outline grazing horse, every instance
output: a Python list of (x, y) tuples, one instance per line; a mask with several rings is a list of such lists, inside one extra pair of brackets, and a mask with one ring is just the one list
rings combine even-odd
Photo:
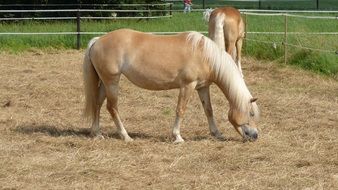
[(125, 129), (120, 118), (117, 104), (118, 98), (119, 81), (122, 74), (135, 85), (145, 89), (157, 90), (180, 89), (176, 111), (176, 119), (172, 129), (172, 133), (176, 142), (184, 142), (180, 134), (180, 126), (189, 99), (196, 88), (208, 120), (209, 128), (212, 135), (220, 139), (224, 138), (216, 126), (210, 101), (209, 87), (213, 82), (219, 87), (229, 101), (230, 107), (228, 114), (229, 121), (244, 139), (257, 140), (258, 132), (255, 126), (255, 120), (259, 114), (256, 99), (252, 97), (231, 56), (221, 49), (210, 39), (197, 32), (188, 32), (175, 35), (156, 35), (144, 33), (128, 29), (118, 29), (101, 37), (92, 39), (89, 44), (85, 54), (83, 67), (84, 71), (85, 103), (84, 115), (92, 122), (91, 134), (95, 136), (101, 136), (99, 125), (100, 108), (107, 97), (107, 108), (110, 113), (122, 139), (128, 142), (132, 140)]
[(239, 11), (232, 7), (224, 7), (218, 8), (213, 10), (208, 8), (204, 13), (204, 18), (208, 23), (208, 33), (210, 38), (216, 42), (218, 46), (227, 51), (233, 58), (236, 62), (239, 70), (242, 76), (243, 76), (241, 65), (241, 51), (242, 47), (243, 39), (245, 35), (245, 27), (244, 22)]

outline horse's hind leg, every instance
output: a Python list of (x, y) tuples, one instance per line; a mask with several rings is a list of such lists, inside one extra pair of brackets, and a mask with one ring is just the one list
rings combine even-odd
[(243, 78), (243, 76), (241, 66), (241, 60), (240, 58), (241, 54), (242, 40), (234, 41), (236, 40), (232, 40), (228, 42), (227, 47), (227, 53), (230, 54), (236, 64), (237, 67), (239, 72)]
[(235, 49), (236, 47), (235, 42), (234, 40), (230, 40), (228, 36), (228, 40), (225, 44), (226, 48), (226, 52), (231, 55), (231, 56), (236, 63), (236, 57), (235, 53), (236, 49)]
[(214, 117), (213, 116), (213, 112), (210, 100), (210, 95), (209, 86), (207, 87), (205, 87), (198, 89), (198, 93), (204, 109), (205, 114), (206, 114), (209, 126), (209, 128), (211, 135), (217, 138), (217, 139), (224, 140), (224, 136), (220, 133), (215, 123)]
[(100, 83), (99, 92), (98, 96), (96, 112), (95, 117), (92, 124), (91, 131), (91, 136), (99, 138), (103, 138), (102, 133), (101, 135), (99, 124), (100, 110), (104, 101), (106, 96), (104, 86), (101, 81)]
[(240, 57), (241, 59), (242, 38), (236, 39), (239, 37), (235, 34), (239, 34), (237, 30), (234, 30), (229, 27), (230, 28), (224, 28), (224, 36), (226, 46), (226, 50), (228, 54), (230, 54), (237, 66), (238, 70), (242, 76), (243, 77), (241, 66), (241, 62)]
[(241, 51), (243, 42), (243, 38), (241, 37), (237, 40), (236, 45), (236, 49), (237, 55), (236, 60), (238, 68), (243, 78), (243, 75), (241, 65)]
[(118, 95), (119, 83), (120, 75), (117, 75), (112, 78), (111, 83), (106, 85), (107, 106), (108, 111), (109, 111), (118, 130), (118, 132), (122, 139), (124, 139), (126, 142), (134, 140), (128, 135), (128, 134), (124, 127), (119, 115), (117, 104), (118, 100)]

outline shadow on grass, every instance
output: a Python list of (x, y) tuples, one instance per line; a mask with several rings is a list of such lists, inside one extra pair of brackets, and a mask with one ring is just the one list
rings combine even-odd
[(219, 141), (223, 142), (222, 141), (226, 142), (231, 141), (241, 142), (243, 141), (239, 138), (228, 137), (224, 137), (224, 139), (215, 139), (217, 138), (210, 136), (212, 135), (207, 136), (203, 136), (199, 135), (200, 136), (196, 136), (192, 138), (192, 141), (201, 141), (208, 140)]
[(32, 124), (30, 125), (23, 125), (16, 127), (16, 128), (12, 130), (19, 133), (27, 134), (31, 134), (40, 133), (50, 136), (54, 137), (69, 136), (73, 136), (90, 137), (90, 130), (88, 129), (73, 129), (67, 128), (69, 129), (64, 129), (56, 128), (55, 126), (47, 125), (38, 125)]
[[(90, 133), (90, 129), (88, 128), (83, 129), (69, 128), (64, 129), (55, 127), (56, 126), (48, 125), (42, 125), (31, 124), (27, 125), (23, 125), (19, 126), (12, 130), (15, 132), (29, 135), (38, 133), (53, 137), (72, 136), (85, 137), (92, 138), (91, 134)], [(128, 133), (132, 139), (147, 139), (156, 138), (152, 136), (142, 133)], [(112, 132), (114, 133), (102, 133), (102, 135), (106, 138), (121, 139), (118, 133), (116, 132)], [(163, 139), (165, 138), (161, 138), (161, 142)]]
[[(38, 133), (53, 137), (77, 136), (80, 137), (93, 138), (90, 133), (90, 129), (86, 128), (82, 129), (70, 128), (61, 129), (51, 125), (42, 125), (31, 124), (27, 125), (23, 125), (19, 126), (12, 130), (15, 132), (29, 135), (34, 134), (38, 134)], [(137, 132), (138, 133), (128, 132), (129, 136), (134, 139), (151, 139), (156, 142), (173, 142), (174, 140), (173, 138), (168, 135), (169, 136), (155, 136), (143, 133)], [(200, 135), (193, 137), (185, 140), (188, 141), (202, 141), (206, 140), (223, 141), (241, 141), (240, 139), (234, 138), (226, 138), (222, 140), (219, 140), (207, 135)], [(114, 133), (102, 133), (102, 134), (105, 138), (120, 139), (122, 139), (121, 138), (117, 132), (112, 132)]]

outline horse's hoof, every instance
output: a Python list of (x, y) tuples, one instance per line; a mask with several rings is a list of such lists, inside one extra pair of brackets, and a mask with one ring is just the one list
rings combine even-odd
[(217, 134), (219, 135), (215, 135), (215, 137), (216, 139), (221, 141), (225, 141), (227, 139), (221, 134)]
[(130, 142), (134, 141), (132, 138), (128, 137), (129, 138), (124, 138), (125, 143), (126, 142)]
[(101, 134), (97, 134), (99, 135), (95, 135), (93, 136), (94, 140), (103, 140), (106, 138)]
[(212, 136), (218, 140), (223, 141), (225, 141), (225, 137), (219, 132), (215, 132), (217, 133), (211, 133)]
[(174, 143), (175, 144), (179, 144), (184, 142), (185, 141), (181, 138), (179, 138), (175, 140)]

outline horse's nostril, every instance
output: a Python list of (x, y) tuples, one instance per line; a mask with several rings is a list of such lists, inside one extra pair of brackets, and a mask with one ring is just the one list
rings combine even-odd
[(250, 136), (250, 135), (249, 131), (244, 131), (245, 136)]
[(252, 139), (256, 140), (258, 138), (258, 134), (256, 133), (255, 132), (252, 136)]

